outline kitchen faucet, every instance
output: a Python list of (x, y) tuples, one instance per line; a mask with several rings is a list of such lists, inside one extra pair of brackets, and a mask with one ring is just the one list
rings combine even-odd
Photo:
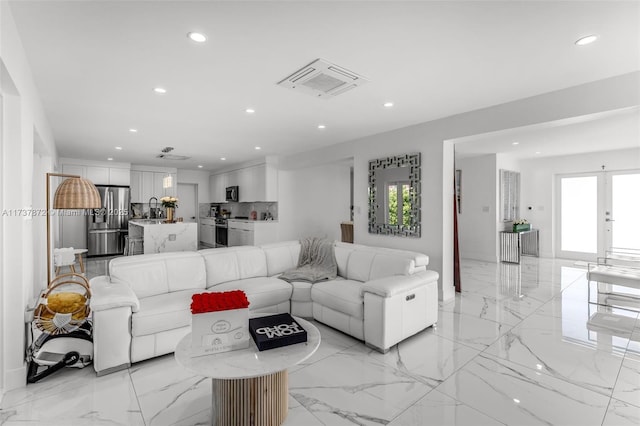
[[(158, 200), (156, 197), (151, 197), (149, 200), (148, 204), (149, 210), (149, 218), (152, 219), (150, 218), (156, 218), (156, 216)], [(152, 210), (151, 205), (151, 201), (154, 200), (155, 200), (155, 206), (154, 210)], [(152, 213), (153, 213), (153, 217), (152, 217)]]

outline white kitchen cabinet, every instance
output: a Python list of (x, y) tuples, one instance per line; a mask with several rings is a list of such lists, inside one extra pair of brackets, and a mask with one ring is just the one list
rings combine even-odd
[(109, 178), (109, 168), (107, 167), (90, 166), (86, 166), (85, 178), (86, 178), (96, 185), (110, 185)]
[(254, 245), (254, 231), (234, 228), (229, 228), (228, 233), (228, 247), (241, 246)]
[(139, 192), (139, 196), (140, 198), (136, 201), (143, 203), (147, 203), (151, 197), (154, 197), (154, 176), (153, 172), (146, 172), (142, 171), (144, 172), (140, 172), (139, 185), (140, 185)]
[(170, 173), (172, 186), (169, 188), (164, 188), (164, 179), (168, 174), (164, 172), (153, 172), (153, 195), (159, 199), (162, 197), (167, 196), (176, 197), (177, 177), (177, 173)]
[[(86, 178), (86, 166), (73, 164), (63, 164), (62, 167), (62, 174), (76, 175), (81, 177)], [(67, 178), (60, 178), (59, 184), (60, 183)], [(54, 181), (52, 179), (52, 185)]]
[(252, 202), (259, 201), (277, 201), (277, 170), (273, 166), (265, 164), (240, 169), (240, 201)]
[(220, 174), (212, 175), (210, 177), (210, 202), (216, 203), (225, 202), (226, 200), (226, 194), (225, 190), (227, 186), (227, 175), (224, 173)]
[(274, 221), (253, 221), (228, 219), (228, 246), (253, 245), (259, 245), (277, 242), (277, 231), (278, 223)]
[(175, 196), (177, 184), (177, 173), (171, 173), (172, 179), (172, 187), (167, 189), (163, 188), (163, 180), (167, 173), (167, 172), (142, 171), (138, 170), (131, 170), (130, 176), (131, 196), (131, 202), (144, 203), (148, 203), (150, 198), (155, 197), (159, 200), (164, 196)]
[(239, 189), (239, 202), (250, 202), (258, 200), (256, 197), (259, 191), (260, 182), (256, 182), (256, 180), (253, 172), (254, 168), (250, 168), (241, 169), (237, 171), (237, 178)]
[(69, 172), (69, 174), (77, 174), (91, 181), (95, 185), (111, 185), (130, 186), (130, 170), (126, 168), (120, 168), (100, 166), (69, 164), (63, 164), (63, 170), (74, 170), (74, 173)]
[(210, 247), (215, 247), (216, 235), (216, 230), (215, 223), (212, 221), (210, 222), (206, 220), (201, 220), (200, 229), (200, 235), (199, 239), (201, 244)]
[(142, 174), (143, 172), (135, 170), (130, 170), (130, 197), (132, 203), (137, 203), (142, 202), (143, 197), (142, 196)]
[(277, 201), (277, 180), (278, 174), (277, 170), (274, 166), (266, 164), (261, 164), (210, 176), (211, 202), (224, 202), (226, 197), (225, 189), (229, 186), (239, 186), (239, 202), (245, 202), (268, 201)]
[(109, 184), (112, 185), (126, 186), (130, 186), (130, 170), (123, 168), (109, 168)]

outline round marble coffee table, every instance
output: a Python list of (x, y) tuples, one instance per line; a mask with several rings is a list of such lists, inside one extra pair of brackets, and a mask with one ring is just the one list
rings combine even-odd
[(319, 330), (312, 323), (297, 317), (292, 317), (307, 331), (307, 342), (263, 351), (259, 351), (251, 338), (249, 348), (202, 356), (192, 356), (191, 345), (191, 332), (178, 343), (175, 352), (175, 358), (180, 365), (200, 375), (212, 378), (212, 417), (214, 425), (238, 425), (247, 424), (264, 425), (283, 424), (288, 412), (288, 368), (309, 358), (319, 347), (321, 339)]

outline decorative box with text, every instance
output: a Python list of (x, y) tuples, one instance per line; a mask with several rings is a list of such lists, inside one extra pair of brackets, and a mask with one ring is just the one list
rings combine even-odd
[(194, 355), (204, 355), (248, 348), (250, 335), (248, 329), (249, 313), (249, 303), (244, 292), (240, 290), (232, 290), (234, 291), (193, 294), (191, 306), (192, 318), (192, 348)]

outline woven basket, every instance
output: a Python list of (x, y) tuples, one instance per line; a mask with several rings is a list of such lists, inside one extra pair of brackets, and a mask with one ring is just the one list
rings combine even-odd
[(76, 330), (86, 322), (90, 316), (90, 302), (91, 294), (88, 282), (84, 276), (74, 273), (59, 275), (52, 281), (46, 291), (41, 295), (39, 303), (34, 312), (33, 324), (43, 332), (53, 335), (66, 334)]

